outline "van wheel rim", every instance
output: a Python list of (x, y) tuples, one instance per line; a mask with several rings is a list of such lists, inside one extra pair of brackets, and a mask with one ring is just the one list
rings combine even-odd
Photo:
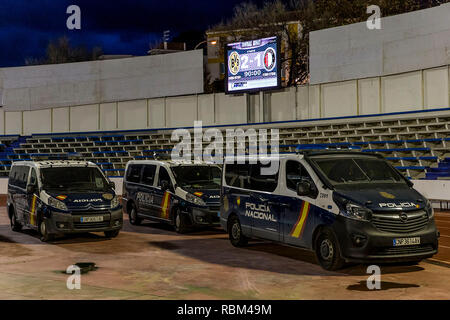
[(180, 217), (180, 215), (178, 214), (176, 215), (175, 224), (177, 229), (181, 228), (180, 227), (181, 222)]
[(40, 230), (42, 235), (45, 235), (46, 233), (46, 228), (45, 223), (43, 220), (40, 225)]
[(134, 209), (132, 209), (130, 219), (131, 217), (131, 221), (135, 221), (136, 219), (136, 214)]
[(320, 247), (320, 252), (322, 259), (323, 259), (327, 261), (332, 260), (334, 254), (334, 250), (333, 245), (329, 239), (324, 239), (321, 244)]
[(16, 224), (15, 214), (14, 213), (11, 217), (11, 226), (15, 226)]
[(233, 224), (232, 229), (232, 236), (234, 239), (238, 239), (240, 236), (240, 228), (238, 223), (234, 223), (236, 224)]

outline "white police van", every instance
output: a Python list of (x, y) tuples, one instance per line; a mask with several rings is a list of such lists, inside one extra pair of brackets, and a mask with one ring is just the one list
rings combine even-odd
[(123, 218), (121, 205), (114, 191), (114, 183), (108, 180), (98, 166), (91, 162), (79, 161), (44, 161), (38, 162), (25, 161), (13, 163), (9, 174), (8, 187), (7, 209), (13, 231), (20, 231), (24, 226), (39, 231), (41, 240), (45, 242), (53, 239), (57, 235), (92, 232), (103, 232), (108, 237), (116, 237), (123, 225)]
[(280, 169), (268, 175), (262, 174), (261, 168), (268, 169), (268, 165), (263, 165), (259, 162), (233, 163), (225, 164), (223, 170), (221, 216), (221, 225), (228, 232), (231, 243), (235, 246), (244, 246), (250, 238), (261, 238), (314, 250), (317, 258), (322, 267), (329, 270), (339, 269), (347, 262), (399, 262), (416, 263), (437, 253), (439, 235), (434, 222), (432, 206), (429, 201), (413, 188), (413, 184), (385, 160), (381, 155), (349, 151), (333, 151), (323, 150), (290, 155), (281, 155), (277, 163)]
[(145, 219), (168, 223), (175, 226), (176, 232), (183, 233), (193, 227), (212, 227), (219, 226), (221, 168), (217, 165), (203, 163), (199, 164), (160, 160), (134, 160), (127, 163), (123, 184), (123, 193), (122, 197), (124, 213), (129, 214), (130, 224), (139, 225)]

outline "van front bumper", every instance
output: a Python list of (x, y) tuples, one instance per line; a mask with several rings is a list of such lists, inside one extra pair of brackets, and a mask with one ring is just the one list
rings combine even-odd
[(190, 208), (189, 213), (191, 221), (193, 226), (216, 227), (220, 226), (220, 219), (219, 215), (220, 209), (219, 205), (213, 206), (203, 208), (199, 207)]
[[(342, 257), (349, 262), (364, 263), (383, 262), (387, 263), (415, 261), (431, 257), (438, 252), (438, 242), (439, 234), (434, 223), (434, 219), (430, 219), (425, 227), (418, 231), (407, 233), (397, 233), (382, 231), (377, 228), (372, 222), (359, 221), (342, 217), (338, 217), (333, 225), (333, 230), (339, 240)], [(420, 238), (420, 244), (416, 245), (400, 246), (394, 246), (394, 239), (401, 238)]]
[[(78, 213), (76, 212), (68, 213), (64, 213), (52, 211), (50, 217), (48, 227), (49, 233), (54, 234), (69, 234), (93, 232), (99, 232), (119, 230), (123, 227), (123, 217), (122, 208), (120, 207), (114, 210), (107, 210), (100, 212), (99, 211)], [(82, 218), (89, 217), (98, 217), (103, 216), (103, 221), (97, 222), (82, 222)]]

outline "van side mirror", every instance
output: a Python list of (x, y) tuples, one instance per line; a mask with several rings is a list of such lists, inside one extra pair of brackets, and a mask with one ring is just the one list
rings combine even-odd
[(36, 190), (37, 189), (36, 185), (32, 184), (28, 184), (30, 185), (27, 185), (26, 190), (27, 194), (33, 194)]
[(163, 191), (167, 191), (170, 187), (170, 185), (168, 181), (166, 180), (162, 180), (161, 183), (161, 190)]
[(311, 182), (307, 180), (303, 180), (297, 183), (297, 195), (302, 196), (311, 196), (314, 192)]
[(114, 190), (115, 190), (115, 186), (116, 187), (114, 182), (113, 181), (109, 181), (109, 187)]

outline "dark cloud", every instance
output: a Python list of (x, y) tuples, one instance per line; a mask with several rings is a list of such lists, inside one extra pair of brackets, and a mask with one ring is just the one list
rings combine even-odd
[[(26, 57), (42, 57), (45, 53), (45, 48), (49, 40), (53, 40), (66, 34), (74, 45), (82, 44), (89, 47), (101, 46), (106, 54), (126, 54), (143, 55), (147, 52), (149, 43), (157, 42), (161, 38), (163, 30), (171, 30), (171, 35), (175, 36), (181, 32), (191, 30), (204, 30), (222, 20), (226, 20), (232, 13), (233, 6), (243, 0), (208, 1), (204, 0), (185, 1), (165, 0), (160, 1), (138, 0), (22, 0), (1, 0), (0, 5), (0, 66), (23, 65)], [(67, 16), (66, 9), (70, 4), (75, 4), (81, 7), (82, 30), (72, 31), (67, 30), (66, 25)]]

